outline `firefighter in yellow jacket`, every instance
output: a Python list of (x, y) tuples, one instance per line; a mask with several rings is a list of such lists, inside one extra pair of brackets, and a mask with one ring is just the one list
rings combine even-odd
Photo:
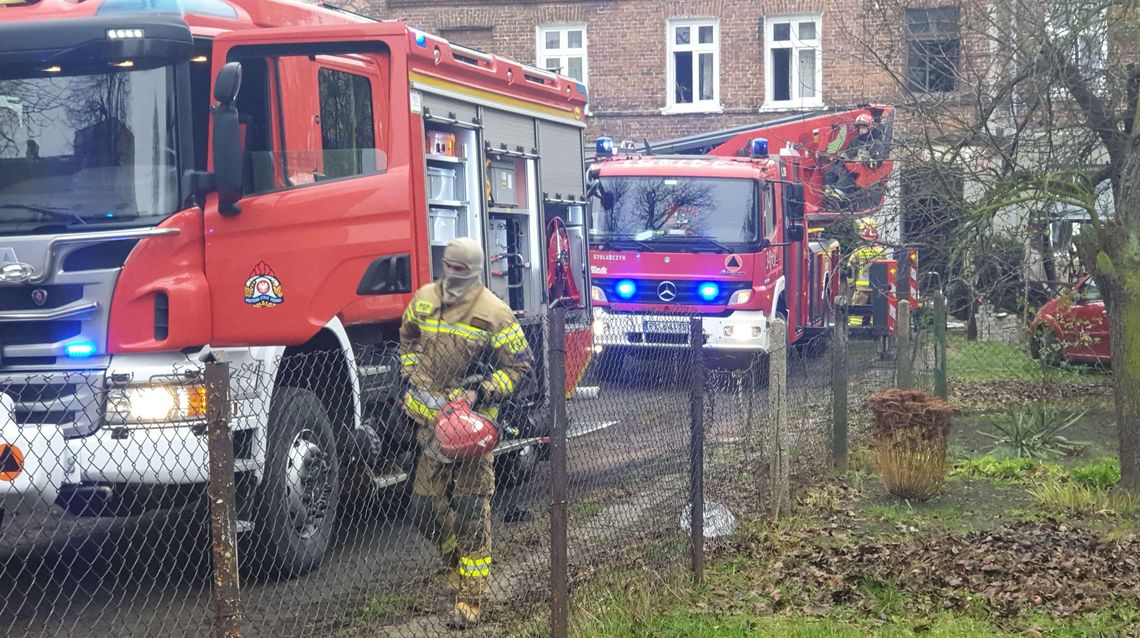
[[(848, 265), (854, 277), (854, 287), (851, 301), (851, 305), (866, 305), (870, 303), (872, 290), (870, 279), (870, 269), (872, 262), (886, 258), (886, 250), (879, 242), (877, 225), (872, 218), (861, 218), (856, 223), (858, 235), (865, 243), (855, 250), (848, 259)], [(870, 321), (870, 316), (852, 314), (849, 318), (849, 325), (856, 326), (867, 325)]]
[[(490, 593), (491, 549), (490, 498), (494, 492), (493, 456), (490, 452), (474, 459), (446, 462), (426, 452), (434, 438), (433, 421), (438, 410), (449, 401), (464, 395), (469, 403), (491, 418), (498, 416), (495, 404), (509, 397), (531, 368), (533, 358), (520, 326), (510, 308), (482, 284), (484, 255), (479, 243), (469, 238), (458, 238), (447, 245), (442, 256), (443, 277), (417, 291), (404, 314), (400, 332), (400, 353), (403, 375), (409, 387), (404, 397), (404, 411), (417, 425), (416, 437), (421, 449), (413, 480), (413, 504), (421, 531), (437, 546), (451, 570), (448, 582), (457, 595), (450, 625), (460, 629), (479, 623), (482, 599)], [(494, 371), (471, 390), (459, 387), (481, 359), (493, 365)]]

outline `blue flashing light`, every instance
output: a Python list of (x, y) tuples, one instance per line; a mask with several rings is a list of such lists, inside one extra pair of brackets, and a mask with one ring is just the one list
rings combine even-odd
[(768, 140), (765, 138), (757, 138), (752, 140), (751, 145), (751, 157), (767, 157), (769, 153), (768, 148)]
[(714, 282), (704, 282), (698, 285), (698, 294), (700, 298), (707, 302), (710, 302), (716, 299), (720, 293), (720, 288), (718, 284)]
[(95, 352), (95, 345), (88, 341), (80, 341), (68, 344), (65, 348), (67, 356), (74, 358), (87, 358), (92, 356)]
[(596, 156), (612, 156), (614, 152), (614, 143), (612, 138), (608, 137), (599, 137), (596, 141), (595, 146)]
[(622, 279), (617, 282), (615, 286), (615, 291), (620, 298), (628, 300), (632, 298), (636, 293), (637, 287), (635, 281), (628, 279)]
[(422, 48), (426, 47), (427, 42), (426, 33), (416, 31), (415, 41), (417, 45)]

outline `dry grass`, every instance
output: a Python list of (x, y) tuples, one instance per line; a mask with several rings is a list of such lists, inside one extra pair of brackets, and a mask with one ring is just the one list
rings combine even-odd
[(888, 492), (900, 498), (909, 500), (924, 501), (936, 495), (941, 489), (950, 467), (945, 449), (899, 445), (888, 442), (880, 442), (875, 448), (875, 461), (877, 472)]

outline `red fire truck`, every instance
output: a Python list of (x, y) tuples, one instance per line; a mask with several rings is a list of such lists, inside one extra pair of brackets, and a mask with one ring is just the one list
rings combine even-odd
[[(689, 344), (687, 315), (701, 316), (708, 350), (727, 367), (746, 365), (770, 349), (769, 324), (778, 316), (787, 318), (789, 343), (818, 343), (811, 338), (825, 334), (834, 317), (834, 299), (839, 290), (841, 256), (838, 242), (818, 239), (813, 231), (845, 216), (864, 216), (882, 206), (892, 164), (888, 151), (894, 110), (887, 106), (867, 106), (856, 109), (788, 119), (659, 144), (641, 153), (615, 154), (611, 138), (597, 139), (596, 160), (589, 170), (589, 192), (592, 205), (590, 264), (595, 317), (595, 346), (600, 359), (617, 366), (625, 355)], [(855, 124), (869, 121), (872, 125), (857, 133)]]
[(207, 479), (202, 362), (211, 354), (231, 361), (233, 432), (241, 513), (272, 568), (289, 575), (318, 566), (330, 541), (342, 484), (364, 473), (380, 488), (406, 480), (416, 452), (411, 429), (400, 417), (400, 363), (393, 343), (411, 293), (438, 273), (443, 246), (456, 235), (478, 238), (488, 253), (487, 285), (513, 307), (539, 359), (534, 390), (517, 398), (501, 445), (520, 470), (542, 438), (543, 310), (556, 302), (569, 308), (568, 391), (576, 384), (590, 351), (582, 131), (585, 89), (569, 78), (455, 45), (395, 22), (377, 22), (340, 10), (280, 0), (0, 0), (0, 462), (3, 526), (14, 529), (48, 505), (78, 515), (121, 515), (195, 495)]

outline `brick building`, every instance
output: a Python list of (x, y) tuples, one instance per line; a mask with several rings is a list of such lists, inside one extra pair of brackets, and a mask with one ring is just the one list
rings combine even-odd
[[(765, 120), (793, 112), (888, 99), (897, 84), (892, 75), (865, 61), (857, 44), (868, 25), (861, 12), (879, 3), (855, 0), (586, 0), (493, 2), (477, 0), (357, 0), (356, 9), (381, 18), (399, 19), (455, 42), (575, 76), (588, 86), (591, 99), (588, 138), (605, 134), (624, 141), (660, 140)], [(929, 58), (957, 54), (955, 8), (911, 16), (916, 24), (922, 22), (923, 55), (912, 59), (913, 74), (936, 91), (946, 82)]]

